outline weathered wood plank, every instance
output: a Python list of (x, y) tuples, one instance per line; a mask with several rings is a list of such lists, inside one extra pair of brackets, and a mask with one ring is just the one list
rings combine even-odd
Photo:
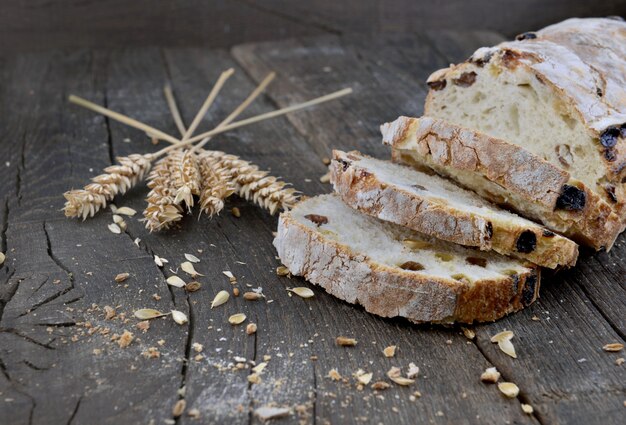
[[(614, 357), (600, 351), (604, 344), (622, 339), (597, 309), (590, 306), (590, 300), (579, 286), (570, 284), (566, 276), (580, 276), (580, 268), (567, 274), (546, 278), (542, 298), (532, 309), (494, 324), (477, 327), (480, 335), (478, 346), (491, 362), (503, 370), (505, 377), (519, 383), (522, 389), (521, 401), (530, 401), (539, 410), (535, 418), (548, 422), (567, 418), (584, 417), (586, 421), (597, 423), (600, 412), (610, 412), (601, 419), (617, 424), (619, 411), (617, 407), (624, 392), (622, 370), (613, 364)], [(391, 105), (406, 105), (408, 101), (423, 102), (424, 92), (421, 82), (428, 74), (439, 66), (438, 61), (429, 61), (430, 65), (420, 67), (410, 60), (403, 61), (399, 58), (416, 56), (416, 47), (396, 43), (384, 49), (375, 49), (376, 42), (361, 39), (356, 41), (327, 37), (322, 39), (259, 44), (236, 47), (233, 51), (235, 56), (256, 79), (271, 65), (293, 75), (288, 87), (277, 85), (269, 92), (280, 106), (286, 104), (285, 98), (295, 97), (296, 89), (306, 93), (318, 87), (335, 86), (340, 79), (358, 88), (356, 97), (346, 100), (342, 108), (350, 112), (336, 115), (312, 111), (306, 118), (306, 124), (298, 121), (300, 117), (291, 117), (296, 126), (308, 135), (312, 144), (322, 143), (348, 148), (356, 148), (386, 154), (384, 149), (369, 145), (378, 142), (372, 134), (365, 145), (349, 136), (366, 128), (374, 128), (373, 122), (382, 122), (387, 119)], [(488, 342), (488, 336), (505, 327), (515, 330), (521, 336), (517, 346), (525, 358), (515, 361), (506, 359)], [(443, 61), (458, 60), (457, 56), (468, 54), (483, 43), (470, 46), (467, 35), (452, 49), (453, 37), (436, 45), (442, 55), (449, 48), (453, 53)], [(543, 321), (538, 325), (529, 319), (534, 312), (553, 311), (557, 308), (561, 324), (556, 328), (550, 326), (556, 321)], [(308, 63), (322, 63), (333, 69), (331, 74), (312, 66), (305, 67), (291, 55), (306, 56)], [(619, 286), (612, 276), (596, 269), (595, 277), (607, 285)], [(385, 90), (386, 98), (381, 99), (380, 90), (376, 88), (376, 82), (385, 80), (384, 72), (392, 73), (393, 78), (387, 76)], [(617, 300), (610, 305), (618, 307), (616, 314), (622, 314), (623, 294), (617, 292)], [(578, 363), (582, 357), (590, 359), (589, 363)], [(337, 137), (337, 134), (348, 134), (347, 138)], [(381, 64), (379, 68), (372, 68), (377, 61)], [(487, 42), (493, 42), (494, 36), (489, 36)], [(571, 401), (580, 399), (579, 405)], [(560, 347), (558, 352), (550, 347)], [(343, 60), (347, 55), (352, 61)], [(522, 343), (531, 345), (527, 349)]]
[[(134, 309), (145, 305), (153, 293), (161, 293), (162, 301), (158, 308), (171, 309), (170, 298), (161, 274), (155, 267), (152, 258), (136, 247), (128, 237), (112, 235), (105, 227), (110, 218), (103, 215), (82, 224), (64, 219), (60, 210), (63, 204), (62, 192), (72, 186), (77, 187), (109, 163), (108, 134), (104, 119), (68, 104), (66, 98), (69, 92), (79, 93), (100, 103), (104, 102), (103, 73), (106, 68), (106, 57), (83, 52), (44, 54), (36, 65), (27, 62), (15, 68), (12, 78), (13, 86), (20, 88), (31, 87), (33, 100), (27, 107), (12, 109), (5, 122), (23, 135), (24, 145), (20, 168), (18, 197), (12, 198), (7, 233), (8, 260), (15, 271), (7, 284), (15, 291), (4, 308), (0, 324), (0, 350), (6, 387), (0, 405), (0, 418), (15, 418), (15, 423), (92, 423), (95, 417), (99, 423), (133, 422), (169, 417), (171, 409), (167, 394), (169, 386), (173, 404), (178, 386), (179, 369), (170, 367), (177, 364), (176, 355), (184, 350), (171, 321), (155, 321), (152, 326), (173, 333), (162, 349), (165, 354), (157, 366), (143, 367), (142, 351), (156, 344), (157, 334), (143, 336), (134, 329), (134, 321), (124, 321), (121, 312), (130, 318)], [(125, 350), (110, 340), (113, 333), (121, 334), (125, 329), (135, 333), (135, 341)], [(127, 288), (114, 282), (113, 277), (123, 270), (134, 275)], [(103, 305), (115, 307), (119, 316), (113, 320), (104, 320)], [(10, 106), (16, 97), (6, 97), (1, 100)]]

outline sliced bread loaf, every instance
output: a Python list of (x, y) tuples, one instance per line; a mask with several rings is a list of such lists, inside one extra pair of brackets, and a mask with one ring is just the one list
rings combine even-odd
[(346, 153), (335, 149), (331, 166), (331, 180), (336, 191), (348, 205), (369, 215), (407, 227), (436, 238), (485, 250), (491, 249), (503, 255), (510, 255), (527, 260), (544, 267), (575, 266), (579, 247), (572, 241), (530, 221), (497, 207), (481, 198), (473, 192), (461, 188), (448, 180), (435, 175), (430, 175), (405, 166), (365, 156), (357, 152)]
[(609, 249), (622, 228), (621, 221), (608, 204), (584, 184), (574, 178), (567, 172), (517, 145), (441, 120), (428, 117), (416, 118), (399, 117), (396, 121), (382, 125), (383, 141), (393, 147), (392, 154), (394, 161), (408, 164), (423, 170), (433, 169), (438, 173), (452, 178), (490, 201), (513, 210), (527, 217), (541, 222), (552, 230), (566, 235), (580, 243), (598, 249), (604, 248)]
[(492, 321), (527, 306), (537, 298), (540, 283), (538, 267), (493, 253), (480, 251), (437, 240), (391, 223), (381, 221), (350, 208), (336, 195), (323, 195), (301, 201), (291, 210), (280, 215), (277, 235), (274, 242), (281, 260), (292, 274), (304, 277), (333, 295), (348, 302), (363, 305), (367, 311), (385, 317), (403, 316), (415, 322), (457, 322)]
[(480, 48), (466, 62), (436, 72), (428, 78), (430, 90), (425, 107), (425, 115), (446, 120), (517, 144), (555, 165), (563, 168), (609, 203), (623, 221), (626, 216), (626, 186), (622, 183), (626, 177), (626, 22), (605, 18), (570, 19), (539, 31), (521, 34), (516, 41), (502, 43), (492, 48)]

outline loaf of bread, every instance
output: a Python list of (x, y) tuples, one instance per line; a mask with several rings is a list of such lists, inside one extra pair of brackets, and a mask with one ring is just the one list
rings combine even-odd
[(477, 50), (466, 62), (434, 72), (427, 80), (430, 87), (423, 118), (402, 117), (381, 127), (384, 143), (391, 146), (393, 163), (350, 152), (334, 151), (329, 171), (336, 194), (304, 199), (291, 210), (281, 214), (274, 244), (282, 261), (294, 275), (301, 276), (347, 302), (363, 305), (367, 311), (385, 317), (403, 316), (415, 322), (438, 323), (492, 321), (531, 304), (538, 296), (540, 266), (554, 269), (574, 265), (579, 251), (576, 242), (598, 249), (610, 249), (626, 223), (626, 23), (613, 19), (570, 19), (536, 32), (522, 33), (516, 40)]
[(335, 296), (348, 302), (363, 305), (366, 311), (385, 317), (401, 316), (416, 322), (455, 322), (492, 321), (527, 306), (536, 299), (540, 284), (538, 267), (522, 261), (512, 259), (493, 253), (470, 249), (428, 237), (408, 229), (363, 214), (345, 205), (337, 195), (323, 195), (301, 201), (291, 210), (280, 215), (277, 235), (274, 241), (279, 257), (292, 274), (303, 277)]
[(551, 230), (565, 235), (582, 244), (598, 249), (605, 248), (609, 250), (622, 227), (622, 223), (609, 204), (583, 183), (574, 178), (566, 171), (517, 145), (442, 120), (429, 117), (415, 118), (400, 117), (396, 121), (382, 125), (383, 142), (392, 146), (392, 155), (395, 161), (411, 165), (419, 169), (430, 169), (449, 177), (494, 203), (514, 210), (524, 216), (541, 222)]
[(626, 22), (609, 18), (590, 18), (586, 19), (570, 19), (536, 32), (530, 32), (519, 35), (516, 41), (502, 43), (495, 47), (478, 49), (466, 62), (434, 72), (427, 81), (430, 88), (425, 107), (425, 115), (446, 120), (516, 144), (566, 171), (607, 202), (623, 221), (626, 216), (626, 188), (623, 181), (626, 177)]
[(450, 181), (435, 175), (430, 175), (402, 165), (365, 156), (357, 152), (344, 152), (335, 150), (330, 168), (334, 189), (349, 206), (374, 217), (401, 225), (439, 239), (485, 250), (493, 250), (501, 254), (514, 256), (553, 269), (562, 266), (573, 266), (577, 259), (578, 247), (574, 242), (528, 220), (497, 207), (470, 191), (462, 189)]

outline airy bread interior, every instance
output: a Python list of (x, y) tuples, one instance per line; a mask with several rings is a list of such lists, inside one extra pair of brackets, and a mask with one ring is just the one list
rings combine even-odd
[(482, 198), (471, 191), (462, 188), (448, 180), (437, 175), (430, 175), (406, 166), (365, 156), (361, 156), (357, 163), (359, 167), (374, 170), (381, 181), (395, 185), (404, 190), (420, 196), (426, 196), (431, 200), (437, 200), (459, 210), (472, 213), (502, 221), (518, 223), (520, 227), (528, 227), (532, 228), (539, 227), (536, 223), (500, 208)]
[(347, 153), (333, 150), (334, 161), (331, 167), (331, 177), (335, 190), (349, 206), (384, 221), (388, 221), (446, 241), (483, 250), (489, 250), (527, 260), (545, 267), (574, 266), (578, 251), (576, 244), (570, 240), (552, 232), (534, 222), (502, 209), (485, 200), (472, 191), (466, 190), (435, 174), (428, 174), (407, 166), (366, 156), (355, 151)]
[(433, 277), (457, 281), (461, 280), (470, 282), (486, 279), (502, 279), (514, 274), (526, 273), (531, 270), (522, 262), (493, 253), (480, 251), (441, 241), (393, 224), (385, 222), (358, 212), (344, 204), (336, 194), (319, 196), (307, 199), (297, 204), (289, 213), (298, 222), (316, 232), (322, 237), (347, 247), (355, 254), (367, 256), (376, 263), (422, 275), (426, 278)]
[(469, 64), (463, 67), (463, 72), (476, 72), (475, 80), (470, 86), (454, 83), (454, 73), (448, 77), (444, 88), (430, 91), (424, 114), (480, 131), (518, 145), (570, 172), (573, 177), (583, 182), (606, 200), (608, 196), (604, 187), (607, 182), (601, 153), (576, 112), (567, 104), (559, 100), (550, 86), (540, 80), (524, 66), (518, 66), (512, 69), (502, 69), (499, 64), (489, 63), (482, 67)]

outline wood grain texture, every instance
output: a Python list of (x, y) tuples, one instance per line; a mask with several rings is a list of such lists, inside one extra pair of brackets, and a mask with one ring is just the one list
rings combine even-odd
[[(577, 269), (545, 278), (541, 298), (531, 309), (493, 324), (478, 326), (477, 348), (503, 372), (504, 378), (517, 382), (522, 390), (520, 400), (530, 403), (536, 408), (535, 418), (543, 423), (593, 421), (593, 415), (603, 411), (603, 420), (617, 424), (623, 414), (624, 370), (614, 363), (616, 356), (603, 352), (601, 347), (610, 342), (623, 342), (624, 284), (617, 276), (620, 267), (616, 261), (607, 261), (606, 254), (586, 254)], [(419, 83), (439, 65), (433, 60), (429, 69), (403, 58), (417, 57), (415, 44), (387, 41), (384, 49), (377, 49), (376, 42), (361, 39), (357, 41), (328, 37), (321, 39), (249, 45), (234, 48), (233, 53), (255, 78), (271, 63), (288, 73), (302, 77), (291, 79), (289, 91), (278, 85), (269, 90), (281, 107), (286, 96), (293, 97), (297, 86), (304, 92), (318, 87), (336, 84), (334, 79), (340, 76), (355, 87), (372, 87), (381, 79), (382, 65), (389, 76), (385, 86), (388, 100), (395, 105), (409, 105), (412, 98), (423, 99), (423, 86)], [(344, 107), (351, 115), (312, 112), (301, 122), (299, 117), (292, 117), (295, 126), (317, 137), (309, 141), (314, 145), (328, 141), (338, 132), (362, 131), (363, 124), (373, 120), (384, 121), (389, 111), (383, 96), (375, 96), (378, 102), (364, 101), (357, 89), (356, 102)], [(477, 34), (446, 33), (426, 36), (445, 63), (457, 61), (469, 55), (476, 47)], [(517, 343), (520, 359), (514, 360), (508, 358), (489, 342), (489, 337), (503, 329), (513, 329), (518, 336)], [(372, 145), (381, 137), (372, 136), (363, 140), (337, 140), (333, 145), (346, 149), (357, 147), (387, 157), (386, 149)], [(306, 73), (297, 60), (281, 60), (286, 52), (298, 51), (311, 63), (316, 61), (333, 68), (331, 77), (311, 66)], [(490, 34), (485, 41), (491, 43), (498, 38)], [(543, 318), (539, 323), (531, 320), (533, 314)], [(351, 64), (343, 60), (344, 55), (352, 58)]]
[(162, 45), (171, 46), (191, 46), (224, 47), (246, 42), (281, 39), (287, 37), (328, 34), (345, 34), (354, 33), (367, 35), (392, 32), (410, 32), (447, 29), (468, 30), (490, 30), (504, 33), (511, 37), (518, 33), (539, 28), (572, 16), (583, 17), (591, 16), (626, 15), (626, 0), (612, 0), (596, 3), (583, 0), (527, 0), (523, 2), (513, 2), (505, 0), (455, 0), (435, 3), (406, 0), (357, 0), (345, 1), (313, 0), (307, 1), (271, 0), (203, 1), (199, 0), (171, 1), (76, 0), (5, 0), (0, 3), (0, 51), (20, 51), (67, 47), (88, 47), (93, 48)]

